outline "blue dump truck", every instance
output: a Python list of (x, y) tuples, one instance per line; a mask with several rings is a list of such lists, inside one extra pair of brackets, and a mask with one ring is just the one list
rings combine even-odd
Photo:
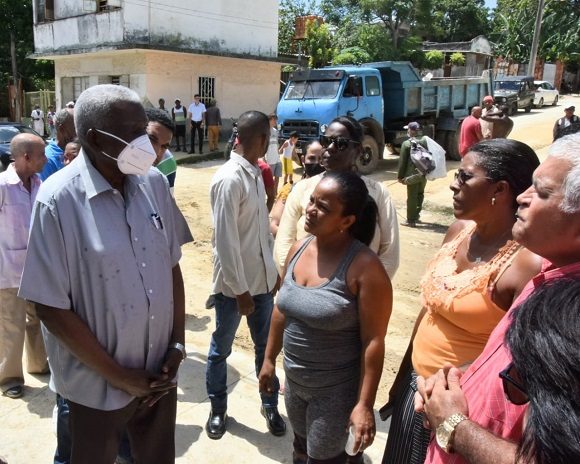
[(406, 139), (406, 132), (403, 128), (409, 121), (419, 121), (423, 127), (423, 134), (430, 136), (445, 148), (450, 158), (459, 159), (457, 142), (459, 127), (463, 118), (469, 114), (470, 108), (481, 103), (484, 96), (493, 94), (490, 77), (434, 78), (424, 81), (411, 63), (388, 61), (364, 64), (360, 66), (343, 66), (298, 70), (292, 74), (277, 108), (280, 139), (286, 139), (293, 130), (300, 134), (300, 150), (323, 134), (328, 124), (337, 116), (348, 115), (359, 121), (364, 127), (363, 153), (357, 161), (358, 171), (366, 175), (375, 169), (387, 144), (395, 150)]

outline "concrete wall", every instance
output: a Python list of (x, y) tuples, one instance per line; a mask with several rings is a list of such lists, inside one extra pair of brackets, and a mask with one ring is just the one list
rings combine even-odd
[(54, 0), (55, 12), (55, 21), (35, 24), (35, 52), (42, 53), (70, 48), (89, 47), (126, 42), (135, 43), (159, 44), (166, 47), (187, 48), (223, 53), (247, 54), (271, 57), (277, 56), (278, 19), (278, 3), (271, 0), (214, 0), (206, 2), (189, 2), (181, 0), (164, 0), (162, 5), (157, 2), (121, 2), (122, 9), (90, 14), (84, 9), (86, 0)]
[(278, 102), (279, 88), (280, 64), (261, 61), (178, 53), (137, 50), (106, 52), (83, 55), (82, 60), (77, 56), (68, 56), (55, 59), (55, 75), (57, 107), (63, 107), (67, 94), (62, 87), (63, 83), (68, 86), (71, 77), (82, 76), (89, 76), (90, 86), (104, 81), (103, 77), (129, 75), (129, 86), (139, 94), (145, 103), (150, 102), (156, 107), (159, 98), (165, 98), (167, 107), (171, 107), (175, 98), (179, 98), (186, 107), (192, 102), (194, 94), (199, 92), (198, 85), (198, 77), (215, 77), (215, 95), (223, 118), (237, 118), (244, 110), (255, 109), (268, 113), (274, 111)]

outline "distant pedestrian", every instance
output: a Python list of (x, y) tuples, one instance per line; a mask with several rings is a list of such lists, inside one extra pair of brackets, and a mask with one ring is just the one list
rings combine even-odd
[(285, 184), (288, 182), (293, 183), (293, 159), (295, 155), (295, 148), (299, 138), (299, 133), (295, 131), (290, 134), (289, 139), (284, 142), (280, 148), (278, 153), (282, 155), (283, 179), (283, 183)]
[(423, 136), (418, 137), (418, 131), (422, 128), (418, 122), (411, 122), (403, 128), (407, 130), (408, 139), (402, 143), (399, 156), (398, 171), (397, 177), (399, 182), (407, 186), (407, 221), (402, 224), (409, 227), (416, 227), (416, 224), (419, 220), (424, 198), (424, 192), (427, 181), (425, 176), (418, 172), (410, 157), (412, 144), (414, 141), (427, 149), (427, 143)]
[(569, 105), (564, 108), (565, 116), (557, 120), (554, 126), (553, 131), (553, 138), (554, 142), (558, 138), (578, 132), (580, 132), (580, 118), (574, 114), (575, 110), (575, 105)]
[(218, 146), (220, 131), (222, 124), (221, 114), (215, 99), (212, 99), (206, 111), (205, 115), (206, 123), (208, 131), (208, 147), (210, 152), (216, 151), (218, 150)]
[(509, 116), (509, 107), (506, 105), (502, 105), (498, 114), (494, 117), (494, 121), (492, 134), (492, 138), (507, 138), (511, 132), (513, 128), (514, 124), (513, 120)]
[(53, 106), (49, 106), (47, 114), (47, 123), (49, 131), (49, 136), (51, 140), (54, 140), (56, 135), (55, 125), (54, 120), (56, 114)]
[(190, 120), (191, 127), (190, 140), (190, 149), (188, 153), (191, 154), (195, 153), (195, 148), (196, 134), (198, 138), (199, 154), (203, 153), (204, 128), (206, 113), (206, 106), (201, 102), (199, 94), (194, 95), (194, 100), (190, 105), (188, 109), (188, 117)]
[[(187, 151), (186, 148), (185, 136), (186, 132), (186, 127), (187, 111), (185, 107), (181, 105), (180, 99), (175, 99), (175, 105), (171, 111), (172, 119), (175, 125), (176, 151), (182, 151), (183, 146), (183, 151)], [(180, 141), (182, 144), (181, 146)]]
[(40, 108), (39, 104), (36, 104), (31, 114), (32, 124), (32, 128), (42, 137), (44, 137), (45, 129), (44, 112)]
[(2, 394), (10, 398), (22, 397), (24, 381), (22, 362), (23, 349), (26, 342), (27, 372), (37, 374), (47, 373), (48, 369), (47, 357), (42, 337), (40, 320), (36, 316), (34, 305), (17, 296), (25, 258), (32, 210), (41, 181), (37, 174), (45, 164), (44, 141), (38, 136), (31, 134), (18, 134), (11, 140), (10, 149), (14, 161), (0, 176), (0, 347), (0, 387)]
[(58, 110), (54, 118), (56, 134), (55, 140), (51, 140), (45, 147), (45, 152), (47, 160), (40, 174), (40, 178), (44, 181), (51, 175), (64, 167), (64, 151), (67, 144), (76, 138), (76, 132), (74, 122), (74, 110), (69, 108)]
[(257, 164), (261, 171), (265, 189), (266, 197), (266, 201), (268, 212), (270, 212), (274, 204), (276, 197), (274, 186), (274, 181), (271, 168), (270, 167), (263, 158), (258, 158)]
[(489, 95), (483, 98), (483, 103), (482, 114), (480, 119), (480, 123), (483, 137), (485, 139), (490, 139), (493, 137), (493, 133), (494, 121), (491, 117), (498, 115), (499, 109), (494, 103), (494, 97)]
[(265, 158), (271, 169), (274, 178), (275, 194), (277, 194), (279, 180), (282, 175), (282, 164), (280, 159), (278, 139), (277, 120), (277, 115), (273, 113), (269, 115), (270, 131), (270, 136), (268, 148)]
[(481, 129), (480, 120), (482, 112), (482, 108), (478, 106), (474, 106), (471, 111), (471, 115), (464, 119), (461, 125), (459, 147), (461, 157), (465, 156), (471, 146), (483, 139), (483, 135)]
[(165, 100), (164, 98), (160, 98), (158, 101), (159, 106), (158, 109), (164, 112), (169, 115), (169, 111), (168, 110), (165, 106)]

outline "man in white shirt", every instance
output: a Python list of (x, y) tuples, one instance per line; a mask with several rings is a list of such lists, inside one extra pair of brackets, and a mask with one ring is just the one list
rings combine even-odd
[(196, 131), (199, 139), (199, 154), (203, 153), (203, 147), (204, 133), (203, 128), (205, 121), (206, 106), (200, 102), (200, 95), (196, 94), (194, 97), (194, 102), (189, 105), (188, 114), (191, 124), (191, 142), (189, 154), (195, 153), (195, 147)]
[(10, 149), (14, 161), (5, 172), (0, 173), (0, 351), (0, 387), (2, 394), (10, 398), (19, 398), (23, 393), (24, 381), (22, 363), (23, 348), (26, 341), (27, 369), (29, 373), (45, 373), (48, 369), (47, 357), (42, 336), (40, 322), (36, 315), (34, 305), (17, 296), (17, 292), (23, 270), (32, 210), (41, 181), (37, 173), (41, 171), (46, 161), (43, 139), (33, 134), (18, 134), (11, 140)]
[[(273, 293), (280, 282), (272, 256), (272, 237), (270, 233), (263, 180), (257, 162), (266, 152), (269, 143), (270, 129), (267, 116), (259, 111), (250, 111), (241, 115), (238, 121), (239, 143), (229, 159), (216, 173), (211, 181), (210, 192), (214, 230), (213, 242), (214, 258), (213, 287), (212, 292), (215, 296), (216, 328), (212, 336), (208, 357), (206, 376), (206, 385), (212, 408), (206, 426), (207, 435), (213, 439), (220, 439), (226, 431), (227, 412), (227, 358), (231, 352), (233, 341), (242, 316), (246, 316), (255, 347), (256, 374), (260, 371), (264, 357), (273, 306)], [(262, 409), (270, 432), (275, 435), (284, 435), (286, 426), (277, 409), (279, 385), (277, 379), (273, 394), (261, 393)]]
[(32, 127), (42, 138), (44, 135), (44, 114), (39, 105), (36, 104), (31, 114), (32, 123)]

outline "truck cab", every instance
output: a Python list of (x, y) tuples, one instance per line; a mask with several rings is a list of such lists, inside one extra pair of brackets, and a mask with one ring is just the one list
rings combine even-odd
[(287, 139), (294, 130), (300, 134), (298, 152), (302, 152), (309, 143), (319, 138), (325, 131), (329, 123), (338, 116), (347, 115), (361, 122), (365, 130), (365, 137), (363, 141), (363, 155), (356, 161), (360, 172), (369, 172), (374, 169), (384, 146), (384, 139), (382, 133), (382, 125), (384, 110), (380, 74), (376, 69), (357, 67), (332, 67), (320, 69), (307, 69), (294, 72), (278, 105), (277, 113), (280, 130), (279, 135), (281, 139)]

